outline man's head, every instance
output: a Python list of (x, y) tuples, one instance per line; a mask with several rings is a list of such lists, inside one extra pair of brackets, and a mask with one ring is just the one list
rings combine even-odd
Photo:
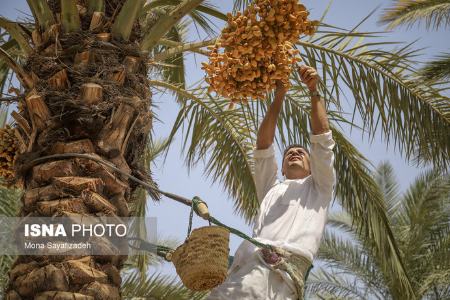
[(286, 148), (283, 155), (282, 170), (282, 174), (288, 179), (301, 179), (309, 176), (311, 172), (310, 167), (310, 157), (308, 151), (300, 145), (296, 144), (292, 144)]

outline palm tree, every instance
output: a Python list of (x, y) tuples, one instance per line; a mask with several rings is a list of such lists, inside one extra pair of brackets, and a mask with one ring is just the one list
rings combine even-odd
[[(380, 17), (380, 23), (388, 25), (388, 29), (393, 29), (403, 25), (409, 28), (416, 24), (424, 22), (427, 29), (434, 28), (434, 29), (443, 28), (448, 28), (450, 25), (450, 0), (397, 0), (395, 4), (391, 7), (386, 9), (384, 14)], [(445, 80), (450, 78), (450, 53), (444, 53), (434, 59), (426, 64), (421, 71), (423, 77), (431, 81), (440, 80)]]
[[(17, 171), (17, 183), (23, 185), (24, 193), (20, 215), (35, 216), (104, 213), (109, 216), (125, 217), (130, 215), (129, 203), (139, 190), (124, 177), (106, 168), (101, 161), (115, 164), (126, 174), (133, 174), (149, 182), (147, 171), (142, 165), (145, 161), (144, 153), (150, 141), (150, 132), (152, 125), (151, 94), (146, 75), (159, 67), (148, 59), (169, 50), (166, 44), (178, 46), (179, 20), (188, 14), (202, 26), (208, 26), (205, 14), (225, 17), (208, 5), (201, 5), (202, 0), (162, 1), (145, 4), (145, 0), (103, 1), (49, 0), (29, 0), (29, 6), (34, 18), (32, 23), (19, 23), (0, 18), (0, 26), (9, 33), (9, 41), (0, 46), (2, 81), (11, 69), (20, 81), (22, 88), (18, 93), (19, 108), (12, 115), (20, 148), (15, 164)], [(9, 274), (10, 282), (5, 296), (9, 299), (47, 298), (74, 299), (120, 299), (120, 278), (119, 271), (124, 263), (124, 257), (112, 256), (110, 260), (91, 257), (80, 258), (51, 256), (19, 256)], [(66, 153), (87, 153), (96, 158), (98, 162), (88, 159), (62, 156)], [(42, 160), (48, 154), (54, 157)], [(42, 158), (38, 163), (33, 158)], [(90, 205), (86, 198), (89, 193)], [(171, 59), (173, 54), (165, 55)]]
[[(84, 159), (52, 159), (29, 168), (31, 159), (53, 153), (81, 151), (112, 163), (145, 180), (148, 169), (142, 169), (151, 126), (150, 95), (147, 83), (152, 87), (168, 89), (177, 95), (180, 110), (168, 143), (180, 132), (185, 143), (186, 157), (189, 168), (206, 159), (206, 174), (223, 185), (236, 202), (236, 210), (250, 222), (257, 210), (256, 192), (251, 173), (252, 165), (250, 158), (258, 123), (270, 100), (255, 102), (228, 110), (228, 101), (208, 93), (205, 83), (187, 90), (184, 83), (183, 54), (186, 50), (204, 53), (200, 48), (214, 41), (184, 43), (181, 17), (192, 10), (191, 18), (201, 24), (199, 13), (225, 18), (223, 14), (196, 0), (150, 2), (141, 10), (135, 8), (143, 3), (137, 0), (117, 1), (85, 1), (65, 0), (61, 2), (40, 0), (29, 1), (35, 19), (35, 24), (20, 24), (5, 19), (3, 23), (15, 43), (0, 45), (1, 63), (16, 73), (25, 90), (18, 95), (20, 111), (13, 114), (23, 148), (16, 164), (19, 179), (24, 178), (25, 202), (22, 213), (37, 213), (36, 206), (50, 206), (48, 201), (37, 202), (32, 193), (44, 186), (57, 189), (53, 184), (60, 176), (95, 182), (101, 177), (104, 194), (96, 193), (111, 203), (108, 208), (120, 216), (129, 214), (128, 203), (132, 194), (140, 199), (137, 206), (144, 212), (145, 196), (125, 179), (95, 163)], [(423, 164), (430, 163), (441, 169), (449, 165), (450, 133), (449, 100), (432, 87), (415, 81), (413, 76), (415, 51), (408, 46), (386, 49), (387, 44), (380, 41), (360, 41), (375, 38), (372, 33), (343, 30), (324, 24), (319, 32), (309, 40), (298, 41), (305, 62), (321, 69), (323, 80), (322, 90), (329, 100), (332, 125), (336, 143), (336, 168), (340, 183), (337, 190), (341, 204), (352, 216), (358, 228), (373, 241), (373, 251), (391, 261), (391, 265), (385, 266), (398, 282), (396, 294), (412, 296), (414, 292), (383, 208), (383, 199), (369, 171), (368, 162), (341, 132), (340, 126), (354, 126), (353, 117), (357, 116), (368, 139), (380, 132), (408, 158)], [(288, 95), (280, 122), (277, 140), (280, 146), (293, 142), (309, 145), (308, 118), (310, 109), (307, 92), (294, 75), (292, 92)], [(63, 291), (59, 295), (85, 294), (98, 298), (118, 298), (119, 281), (108, 278), (107, 284), (92, 278), (78, 286), (69, 281), (58, 287), (37, 283), (32, 291), (21, 288), (28, 283), (24, 275), (11, 278), (9, 298), (51, 295), (56, 288)], [(353, 116), (349, 118), (342, 108), (342, 86), (348, 87), (355, 99)], [(32, 272), (46, 272), (50, 266), (56, 269), (51, 276), (63, 276), (65, 271), (48, 262), (41, 262)], [(82, 178), (78, 171), (81, 163), (95, 171)], [(102, 275), (103, 263), (94, 261), (94, 268)], [(22, 267), (36, 266), (32, 261), (22, 261)], [(235, 1), (236, 7), (246, 5), (249, 1)], [(112, 268), (115, 275), (122, 264), (118, 263)], [(140, 19), (137, 10), (147, 13)], [(96, 209), (90, 207), (85, 210), (93, 214)], [(59, 211), (67, 212), (66, 207), (59, 207)]]
[[(384, 198), (387, 214), (407, 271), (416, 294), (417, 299), (448, 299), (450, 295), (450, 241), (449, 237), (450, 229), (450, 175), (440, 173), (435, 170), (426, 171), (414, 181), (405, 193), (400, 194), (393, 170), (389, 163), (383, 163), (378, 168), (375, 178)], [(404, 296), (397, 297), (394, 291), (397, 283), (390, 272), (385, 272), (383, 265), (391, 263), (372, 251), (371, 241), (367, 238), (353, 226), (352, 218), (346, 213), (337, 213), (331, 217), (329, 223), (332, 227), (327, 230), (319, 255), (320, 259), (324, 261), (326, 268), (314, 273), (308, 283), (308, 291), (325, 299), (405, 299)]]

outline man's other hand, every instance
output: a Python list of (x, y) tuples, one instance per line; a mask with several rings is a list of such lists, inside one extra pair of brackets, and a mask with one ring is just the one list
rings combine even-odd
[(286, 88), (281, 80), (277, 80), (276, 83), (275, 96), (277, 97), (281, 97), (283, 98), (287, 92), (287, 88)]
[(317, 85), (319, 81), (319, 77), (317, 71), (312, 67), (304, 65), (302, 65), (298, 68), (298, 72), (302, 81), (308, 88), (310, 92), (316, 92), (317, 90)]

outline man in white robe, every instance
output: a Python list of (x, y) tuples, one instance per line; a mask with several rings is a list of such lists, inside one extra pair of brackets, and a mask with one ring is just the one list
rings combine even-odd
[(278, 81), (273, 102), (270, 106), (259, 128), (256, 147), (254, 151), (255, 167), (254, 177), (260, 208), (254, 223), (253, 237), (259, 241), (288, 251), (297, 257), (297, 274), (301, 282), (296, 281), (286, 272), (276, 267), (270, 259), (271, 255), (247, 241), (243, 242), (237, 250), (226, 280), (223, 284), (213, 290), (207, 300), (232, 299), (236, 300), (267, 299), (274, 300), (303, 299), (303, 281), (318, 249), (325, 226), (329, 204), (333, 196), (333, 187), (335, 183), (334, 160), (333, 148), (335, 144), (330, 130), (324, 102), (317, 91), (317, 86), (319, 79), (317, 72), (313, 67), (301, 66), (298, 71), (303, 83), (309, 88), (311, 99), (311, 142), (310, 153), (299, 145), (291, 145), (284, 152), (281, 172), (286, 179), (280, 182), (277, 178), (277, 165), (273, 144), (278, 116), (287, 90)]

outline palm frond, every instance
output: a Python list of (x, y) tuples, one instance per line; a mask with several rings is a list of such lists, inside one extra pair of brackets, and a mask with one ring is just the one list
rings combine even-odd
[(214, 38), (213, 40), (209, 40), (197, 42), (188, 43), (184, 43), (180, 45), (160, 53), (154, 57), (154, 60), (159, 61), (164, 60), (171, 57), (183, 52), (190, 51), (204, 47), (214, 44), (215, 40)]
[(105, 4), (104, 0), (87, 0), (87, 4), (88, 12), (89, 14), (93, 14), (95, 12), (104, 12), (105, 10)]
[(186, 288), (175, 278), (158, 274), (155, 274), (148, 277), (146, 276), (141, 277), (138, 273), (133, 273), (129, 275), (124, 275), (124, 280), (122, 284), (122, 297), (125, 299), (153, 299), (176, 300), (201, 300), (206, 297), (206, 293), (193, 292)]
[(23, 69), (9, 53), (5, 51), (3, 47), (0, 47), (0, 57), (2, 62), (16, 74), (19, 80), (22, 84), (23, 85), (29, 88), (31, 88), (35, 85), (30, 75), (27, 74)]
[[(192, 20), (194, 25), (196, 28), (198, 36), (199, 37), (201, 36), (198, 29), (199, 27), (202, 28), (205, 33), (210, 37), (216, 36), (217, 35), (217, 31), (219, 28), (213, 20), (206, 14), (198, 10), (194, 9), (189, 15)], [(208, 8), (214, 11), (216, 11), (215, 10), (212, 5)], [(210, 4), (205, 4), (208, 5)]]
[(148, 33), (144, 35), (140, 45), (142, 50), (145, 51), (151, 50), (152, 48), (158, 44), (159, 39), (163, 37), (169, 30), (185, 16), (191, 12), (195, 8), (204, 0), (184, 0), (172, 10), (170, 11), (168, 15), (160, 17), (152, 27)]
[(8, 273), (10, 270), (13, 264), (15, 259), (13, 256), (5, 255), (0, 255), (0, 293), (4, 294), (6, 290), (9, 278)]
[[(177, 86), (182, 89), (186, 89), (185, 66), (185, 58), (183, 52), (179, 52), (175, 54), (167, 57), (162, 61), (166, 66), (159, 68), (162, 79), (169, 83)], [(185, 44), (186, 38), (188, 31), (189, 22), (183, 21), (172, 27), (172, 28), (167, 34), (168, 40), (179, 43)], [(154, 57), (157, 61), (158, 56), (169, 51), (174, 48), (164, 46), (160, 47), (154, 47)], [(171, 93), (175, 95), (178, 102), (181, 102), (184, 98), (178, 94), (174, 92)]]
[(437, 254), (442, 254), (442, 250), (448, 250), (449, 242), (446, 238), (450, 229), (450, 225), (448, 221), (450, 217), (450, 174), (442, 175), (435, 170), (431, 170), (418, 177), (406, 193), (402, 201), (403, 205), (400, 209), (401, 213), (399, 217), (398, 229), (405, 245), (404, 253), (409, 259), (411, 269), (420, 269), (422, 266), (421, 274), (416, 272), (414, 274), (418, 276), (424, 275), (424, 266), (431, 262), (450, 266), (450, 256), (434, 255)]
[(358, 285), (356, 280), (343, 276), (343, 274), (334, 273), (330, 273), (322, 269), (313, 272), (306, 283), (306, 287), (305, 291), (307, 296), (305, 299), (309, 299), (309, 296), (319, 296), (323, 299), (363, 299), (367, 299), (366, 295)]
[[(430, 162), (444, 169), (450, 162), (447, 154), (450, 150), (450, 99), (440, 94), (439, 91), (416, 80), (413, 59), (418, 53), (408, 45), (399, 49), (387, 50), (380, 49), (385, 43), (381, 42), (357, 44), (352, 40), (358, 35), (332, 31), (318, 34), (310, 42), (298, 41), (303, 58), (306, 63), (321, 70), (324, 95), (339, 106), (343, 106), (340, 100), (343, 86), (347, 86), (353, 95), (355, 103), (350, 103), (350, 107), (353, 111), (353, 118), (360, 117), (366, 138), (372, 139), (378, 130), (383, 134), (388, 144), (393, 143), (407, 159), (419, 158), (418, 163)], [(362, 37), (372, 37), (371, 33), (357, 33)], [(295, 84), (301, 86), (300, 81), (298, 77), (294, 77)]]
[(395, 4), (385, 10), (379, 21), (382, 24), (387, 24), (389, 29), (404, 25), (409, 28), (416, 24), (420, 24), (421, 22), (425, 22), (426, 28), (432, 28), (436, 29), (442, 26), (446, 27), (450, 25), (450, 0), (397, 0)]
[(114, 37), (124, 39), (122, 40), (128, 41), (135, 22), (145, 2), (144, 0), (127, 0), (123, 5), (119, 13), (115, 19), (112, 28), (111, 32)]
[(169, 138), (165, 138), (163, 139), (159, 139), (155, 141), (152, 141), (150, 149), (148, 149), (148, 151), (147, 156), (148, 154), (148, 159), (150, 162), (154, 162), (156, 158), (165, 152), (170, 143), (169, 142)]
[(333, 135), (336, 142), (336, 148), (335, 152), (336, 158), (335, 166), (337, 174), (336, 194), (342, 205), (351, 215), (359, 232), (365, 235), (371, 245), (374, 256), (382, 258), (387, 263), (379, 268), (385, 273), (391, 273), (393, 278), (397, 283), (398, 290), (392, 291), (393, 295), (408, 295), (413, 298), (414, 293), (397, 244), (386, 214), (386, 210), (382, 195), (366, 165), (366, 160), (339, 131), (333, 128)]
[(7, 18), (0, 17), (0, 27), (4, 28), (9, 34), (11, 38), (11, 39), (15, 40), (24, 54), (29, 54), (32, 50), (25, 33), (23, 29), (19, 25), (19, 24), (6, 19)]
[(233, 3), (233, 11), (234, 13), (238, 11), (243, 11), (246, 7), (250, 5), (251, 1), (252, 0), (234, 0)]
[(418, 292), (419, 295), (423, 295), (426, 300), (427, 293), (430, 297), (435, 297), (438, 299), (448, 299), (450, 296), (450, 288), (449, 284), (450, 280), (450, 269), (449, 268), (441, 270), (438, 270), (433, 273), (425, 278), (419, 291)]
[(401, 203), (398, 201), (399, 195), (399, 186), (395, 177), (394, 171), (392, 165), (388, 162), (383, 162), (377, 167), (375, 180), (381, 191), (387, 208), (387, 215), (390, 216), (396, 211), (396, 207)]
[(373, 289), (381, 289), (385, 286), (382, 274), (379, 270), (372, 254), (369, 249), (362, 247), (357, 240), (346, 239), (341, 237), (338, 237), (337, 234), (330, 231), (326, 231), (318, 254), (318, 259), (325, 261), (327, 266), (329, 266), (334, 270), (338, 269), (348, 274), (351, 274), (357, 277), (368, 286), (366, 287)]
[[(12, 217), (17, 215), (19, 208), (21, 191), (17, 190), (4, 188), (0, 186), (0, 214), (1, 216), (5, 216)], [(0, 177), (0, 179), (0, 185), (2, 182)]]
[(337, 212), (329, 213), (327, 219), (327, 226), (331, 226), (331, 228), (337, 229), (342, 231), (346, 233), (354, 234), (356, 230), (351, 217), (347, 212), (343, 211), (341, 211)]
[(77, 2), (74, 0), (61, 0), (61, 22), (64, 32), (68, 33), (70, 32), (74, 32), (80, 30), (81, 26), (80, 16), (79, 15), (77, 7)]
[[(208, 35), (212, 36), (216, 34), (217, 24), (207, 16), (210, 16), (219, 19), (223, 21), (227, 21), (227, 16), (223, 13), (215, 6), (207, 1), (205, 1), (199, 5), (193, 10), (189, 14), (190, 18), (194, 21), (195, 25), (200, 26)], [(181, 0), (156, 0), (147, 3), (144, 7), (143, 14), (153, 10), (157, 8), (166, 8), (181, 4)]]
[(425, 80), (434, 82), (435, 81), (439, 81), (450, 80), (450, 53), (446, 53), (441, 55), (430, 61), (426, 62), (425, 66), (420, 70), (420, 74)]
[(47, 29), (52, 25), (55, 24), (55, 20), (52, 12), (47, 2), (47, 0), (27, 0), (27, 2), (32, 13), (34, 17), (36, 24), (41, 30), (43, 32)]
[(245, 113), (241, 110), (236, 109), (232, 110), (227, 109), (229, 104), (228, 100), (211, 98), (204, 89), (193, 90), (189, 92), (162, 82), (152, 82), (158, 86), (171, 89), (187, 99), (182, 106), (174, 124), (170, 137), (171, 141), (177, 132), (181, 131), (183, 138), (183, 149), (186, 154), (186, 163), (189, 169), (202, 161), (205, 166), (205, 175), (215, 182), (220, 182), (228, 193), (236, 200), (235, 205), (236, 211), (245, 218), (247, 222), (251, 222), (257, 211), (258, 205), (256, 190), (252, 176), (253, 163), (250, 158), (253, 147), (250, 136), (255, 135), (254, 131), (249, 130)]
[[(9, 66), (6, 62), (5, 60), (0, 60), (0, 92), (3, 94), (5, 90), (6, 86), (7, 80), (10, 74), (10, 70)], [(10, 53), (15, 53), (20, 52), (18, 49), (18, 45), (16, 41), (13, 39), (9, 39), (9, 41), (5, 42), (5, 37), (6, 33), (0, 36), (1, 39), (0, 42), (2, 42), (0, 46), (5, 52)]]

